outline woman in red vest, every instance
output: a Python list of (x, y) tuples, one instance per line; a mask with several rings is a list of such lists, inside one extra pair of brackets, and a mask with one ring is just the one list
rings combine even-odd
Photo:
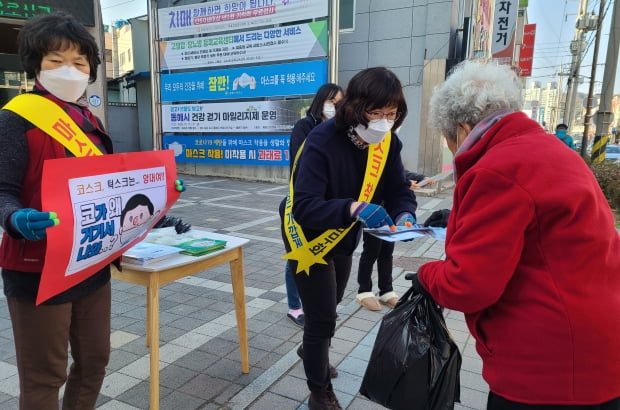
[[(53, 212), (41, 212), (41, 189), (44, 160), (70, 156), (64, 146), (27, 120), (12, 111), (0, 110), (0, 203), (0, 223), (4, 231), (0, 249), (0, 263), (5, 293), (12, 322), (20, 384), (20, 409), (58, 409), (59, 389), (66, 383), (62, 409), (83, 409), (94, 408), (105, 374), (110, 352), (110, 266), (106, 267), (79, 284), (37, 306), (35, 302), (43, 267), (46, 248), (46, 229), (59, 223)], [(98, 48), (94, 39), (82, 25), (69, 15), (59, 14), (30, 19), (23, 27), (18, 38), (21, 61), (28, 76), (36, 79), (32, 92), (46, 98), (61, 107), (103, 154), (112, 152), (112, 142), (99, 121), (88, 109), (84, 93), (89, 82), (95, 82), (100, 61)], [(70, 345), (73, 362), (67, 376), (68, 345)]]

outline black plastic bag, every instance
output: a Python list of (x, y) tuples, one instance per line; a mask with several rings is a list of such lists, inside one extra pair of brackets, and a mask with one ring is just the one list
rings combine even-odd
[(424, 223), (424, 227), (443, 227), (443, 228), (447, 227), (448, 220), (450, 215), (450, 209), (440, 209), (442, 210), (434, 211)]
[(372, 352), (360, 389), (360, 393), (371, 400), (390, 409), (425, 410), (443, 410), (454, 409), (454, 402), (460, 402), (460, 378), (461, 356), (457, 346), (451, 338), (440, 309), (432, 299), (416, 293), (410, 288), (401, 298), (396, 308), (383, 317)]

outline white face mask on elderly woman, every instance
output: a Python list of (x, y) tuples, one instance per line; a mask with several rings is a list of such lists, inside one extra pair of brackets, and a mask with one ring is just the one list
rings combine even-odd
[(390, 131), (393, 126), (395, 122), (394, 120), (382, 119), (375, 120), (369, 120), (368, 127), (364, 127), (362, 124), (358, 124), (355, 128), (355, 132), (368, 144), (376, 144), (381, 142), (384, 138), (388, 131)]
[(72, 66), (64, 65), (54, 69), (39, 71), (38, 80), (45, 89), (58, 98), (64, 101), (70, 102), (74, 102), (83, 95), (87, 87), (90, 76)]

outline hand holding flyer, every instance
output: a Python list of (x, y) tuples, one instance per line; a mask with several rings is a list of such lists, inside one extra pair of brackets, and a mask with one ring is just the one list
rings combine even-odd
[(437, 182), (443, 180), (454, 173), (451, 169), (451, 171), (447, 171), (433, 176), (429, 178), (425, 178), (425, 179), (417, 183), (418, 187), (422, 187), (427, 185), (431, 183), (432, 182)]
[(423, 237), (430, 237), (434, 239), (444, 241), (446, 236), (446, 228), (428, 227), (422, 227), (415, 225), (411, 227), (401, 226), (396, 226), (396, 230), (391, 230), (385, 226), (374, 229), (364, 229), (364, 231), (378, 238), (389, 242), (406, 241)]

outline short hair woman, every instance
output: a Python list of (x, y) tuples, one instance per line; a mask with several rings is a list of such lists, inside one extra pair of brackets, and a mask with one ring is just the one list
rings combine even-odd
[[(0, 223), (4, 231), (0, 249), (0, 263), (6, 298), (11, 316), (20, 384), (19, 409), (58, 409), (59, 391), (66, 381), (62, 409), (94, 409), (105, 374), (110, 352), (110, 316), (111, 298), (109, 265), (82, 282), (35, 307), (35, 303), (46, 251), (46, 228), (55, 224), (53, 212), (41, 212), (41, 179), (44, 160), (71, 156), (61, 144), (15, 112), (4, 109), (0, 111), (0, 197)], [(99, 121), (89, 110), (83, 96), (89, 82), (95, 81), (100, 60), (96, 41), (75, 18), (65, 13), (29, 19), (18, 35), (19, 53), (25, 72), (36, 81), (32, 92), (61, 107), (102, 153), (112, 153), (112, 142)], [(67, 376), (68, 345), (70, 345), (73, 362)]]
[(620, 410), (620, 296), (620, 238), (614, 225), (614, 216), (592, 172), (578, 154), (563, 147), (563, 142), (544, 131), (540, 125), (522, 112), (520, 80), (509, 67), (490, 63), (467, 61), (460, 64), (431, 96), (429, 117), (431, 125), (442, 133), (454, 157), (456, 183), (452, 210), (448, 221), (445, 260), (423, 264), (412, 283), (419, 291), (427, 292), (442, 306), (463, 312), (483, 363), (483, 376), (490, 388), (488, 410), (565, 409)]
[[(401, 225), (413, 223), (416, 203), (405, 176), (400, 154), (402, 143), (392, 131), (399, 127), (407, 113), (407, 107), (400, 82), (394, 73), (383, 67), (373, 67), (359, 72), (350, 80), (343, 99), (337, 105), (335, 118), (324, 122), (315, 127), (308, 136), (293, 174), (293, 188), (281, 206), (283, 221), (283, 236), (287, 251), (294, 251), (289, 255), (297, 287), (304, 307), (305, 321), (302, 349), (304, 367), (310, 392), (309, 405), (311, 409), (341, 409), (340, 405), (333, 391), (330, 379), (328, 352), (330, 340), (335, 330), (337, 305), (342, 299), (351, 268), (351, 256), (359, 241), (361, 224), (357, 220), (369, 227), (394, 226), (393, 218)], [(335, 258), (348, 262), (335, 265)]]

